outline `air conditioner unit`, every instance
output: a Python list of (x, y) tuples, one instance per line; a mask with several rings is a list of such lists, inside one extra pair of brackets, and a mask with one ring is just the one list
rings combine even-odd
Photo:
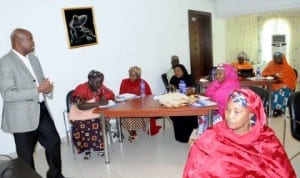
[(276, 35), (272, 35), (272, 54), (274, 54), (276, 52), (280, 52), (286, 55), (286, 45), (287, 47), (286, 39), (286, 35), (282, 35), (278, 34)]

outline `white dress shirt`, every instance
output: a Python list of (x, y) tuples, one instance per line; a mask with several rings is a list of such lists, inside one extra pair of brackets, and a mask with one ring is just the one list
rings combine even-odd
[[(12, 50), (15, 54), (16, 52), (16, 54), (23, 62), (32, 75), (34, 79), (33, 79), (37, 87), (39, 87), (39, 82), (34, 72), (30, 62), (29, 59), (28, 55), (24, 56), (15, 50), (13, 48)], [(41, 93), (39, 93), (39, 102), (43, 102), (44, 100), (44, 95)]]

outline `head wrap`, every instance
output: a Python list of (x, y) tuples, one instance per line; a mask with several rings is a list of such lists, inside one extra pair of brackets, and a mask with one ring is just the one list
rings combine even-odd
[(279, 73), (280, 75), (280, 80), (283, 82), (279, 83), (272, 83), (272, 91), (275, 91), (280, 89), (285, 86), (286, 86), (290, 89), (293, 90), (296, 88), (297, 78), (295, 73), (293, 69), (288, 63), (286, 57), (283, 53), (279, 52), (277, 52), (273, 54), (273, 58), (275, 56), (281, 56), (282, 62), (281, 64), (278, 64), (273, 61), (275, 60), (271, 60), (262, 72), (262, 76), (271, 76), (275, 74), (275, 73)]
[(244, 58), (246, 61), (247, 57), (247, 54), (243, 51), (239, 53), (238, 52), (237, 59), (240, 58)]
[(228, 177), (296, 177), (295, 172), (287, 156), (283, 147), (271, 128), (265, 126), (266, 118), (261, 100), (259, 96), (249, 89), (238, 89), (233, 91), (229, 96), (228, 99), (238, 97), (240, 101), (246, 102), (247, 107), (256, 117), (256, 124), (252, 126), (249, 132), (243, 135), (236, 134), (232, 129), (228, 128), (225, 121), (217, 123), (211, 128), (204, 132), (194, 143), (190, 151), (183, 175), (183, 178), (208, 177), (222, 177), (225, 175)]
[(247, 107), (248, 104), (246, 99), (245, 96), (244, 96), (239, 92), (235, 91), (233, 92), (229, 95), (229, 99), (230, 99), (235, 103), (240, 103), (240, 105), (244, 106), (242, 107)]
[(136, 66), (134, 66), (130, 68), (129, 71), (129, 75), (135, 74), (135, 76), (136, 74), (139, 79), (141, 76), (141, 72), (142, 72), (140, 67)]
[(176, 64), (173, 68), (173, 69), (177, 67), (181, 68), (181, 69), (183, 72), (183, 77), (189, 76), (188, 75), (188, 73), (184, 65), (180, 64)]
[(179, 57), (177, 55), (173, 55), (172, 57), (171, 55), (171, 60), (174, 61), (175, 60), (179, 61)]
[(238, 76), (236, 71), (234, 67), (233, 66), (229, 64), (222, 63), (217, 65), (217, 69), (224, 70), (225, 76), (224, 81), (228, 79), (233, 80), (238, 80)]
[[(228, 128), (225, 122), (222, 124), (225, 124), (225, 127), (220, 127), (220, 132), (224, 132), (225, 135), (223, 135), (229, 139), (241, 144), (248, 144), (255, 140), (259, 137), (261, 131), (266, 123), (266, 116), (261, 98), (254, 92), (250, 89), (242, 88), (240, 89), (235, 89), (229, 96), (226, 103), (231, 99), (234, 99), (234, 102), (241, 102), (242, 106), (247, 107), (252, 114), (253, 112), (255, 119), (255, 124), (247, 134), (241, 136), (237, 136), (230, 128)], [(243, 137), (243, 139), (240, 138)]]
[(273, 57), (278, 57), (282, 58), (283, 54), (280, 52), (275, 52), (273, 55)]
[(104, 77), (103, 73), (100, 72), (95, 70), (91, 70), (88, 74), (88, 80), (92, 80), (96, 78), (101, 78), (103, 82), (104, 79)]

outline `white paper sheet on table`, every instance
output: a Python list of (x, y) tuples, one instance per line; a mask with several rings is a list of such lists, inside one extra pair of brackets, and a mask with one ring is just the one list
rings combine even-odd
[(210, 98), (206, 96), (200, 95), (195, 95), (195, 97), (199, 98), (201, 100), (209, 100)]
[(208, 99), (204, 100), (199, 100), (191, 105), (195, 107), (200, 107), (207, 106), (216, 105), (217, 103)]
[[(273, 80), (274, 78), (275, 77), (268, 76), (266, 77), (262, 77), (259, 79), (264, 80)], [(257, 78), (255, 77), (247, 77), (248, 80), (257, 80)]]
[(140, 97), (140, 96), (134, 94), (128, 93), (123, 93), (125, 94), (121, 94), (116, 97), (116, 101), (121, 102), (121, 101), (125, 101), (129, 99), (132, 99)]

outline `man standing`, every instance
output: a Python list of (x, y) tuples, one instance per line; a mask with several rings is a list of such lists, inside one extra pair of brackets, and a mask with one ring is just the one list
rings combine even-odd
[(34, 168), (33, 152), (37, 141), (45, 148), (47, 161), (50, 169), (47, 172), (47, 178), (62, 178), (61, 167), (60, 138), (56, 129), (53, 121), (48, 111), (45, 94), (52, 93), (53, 85), (44, 75), (41, 66), (37, 57), (31, 53), (34, 51), (34, 43), (32, 34), (26, 29), (17, 28), (12, 32), (11, 37), (12, 50), (5, 55), (0, 60), (0, 90), (3, 100), (2, 129), (6, 132), (13, 134), (15, 142), (17, 155)]
[(168, 69), (168, 71), (166, 73), (168, 81), (169, 83), (171, 79), (174, 74), (174, 72), (173, 67), (178, 64), (179, 64), (179, 57), (175, 55), (171, 56), (171, 65), (172, 67)]

